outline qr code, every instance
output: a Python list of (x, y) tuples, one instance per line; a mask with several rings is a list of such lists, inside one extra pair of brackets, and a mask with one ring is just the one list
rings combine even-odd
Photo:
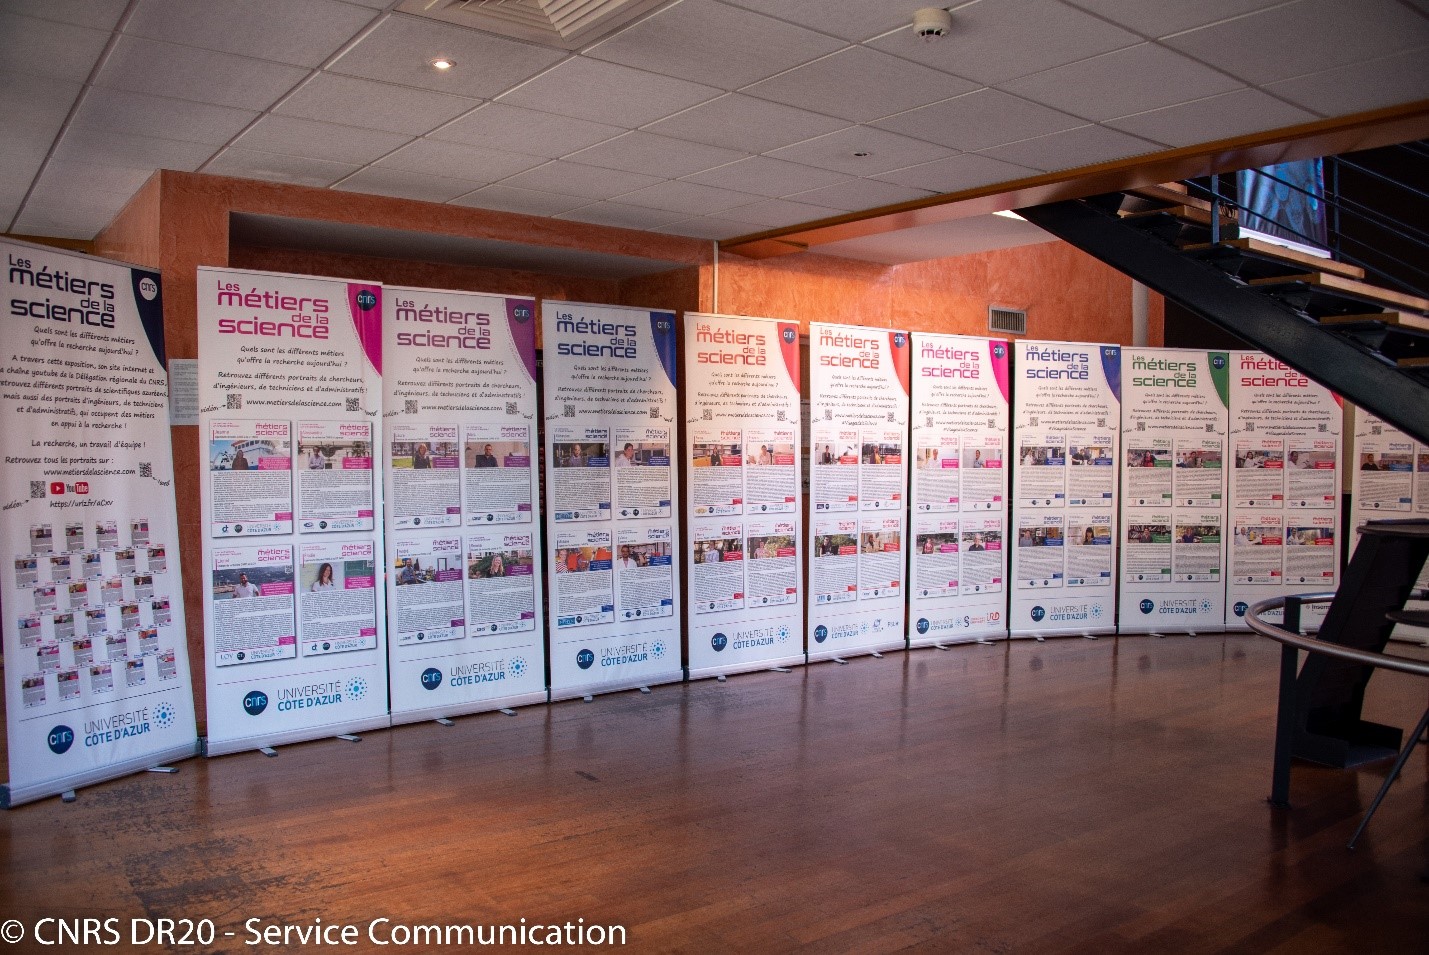
[(1097, 428), (1105, 428), (1107, 419), (1104, 417), (1099, 417), (1097, 420)]
[(787, 409), (778, 409), (776, 413), (776, 420), (780, 422), (787, 422)]
[[(1207, 423), (1205, 426), (1205, 431), (1208, 433), (1215, 433), (1216, 427), (1214, 423)], [(1144, 425), (1144, 423), (1139, 423), (1139, 431)]]
[(226, 410), (241, 410), (243, 407), (243, 398), (242, 394), (230, 393), (226, 395)]
[(702, 409), (701, 416), (701, 420), (706, 421), (711, 421), (713, 416), (712, 413), (712, 408), (706, 407)]
[(562, 416), (566, 418), (574, 418), (576, 414), (575, 406), (570, 403), (563, 404)]
[(506, 401), (506, 414), (509, 416), (513, 416), (518, 414), (518, 406), (516, 401)]
[(1375, 436), (1379, 436), (1383, 434), (1383, 425), (1373, 425), (1370, 430), (1370, 433)]
[(415, 399), (404, 399), (404, 409), (406, 414), (415, 414), (419, 413), (419, 402)]
[(345, 410), (348, 412), (356, 412), (360, 411), (360, 402), (358, 398), (350, 397), (345, 400)]
[(889, 411), (886, 417), (887, 422), (892, 423), (895, 421), (895, 412)]
[(45, 497), (47, 492), (46, 482), (42, 480), (30, 480), (30, 495), (31, 499), (41, 499)]
[(660, 406), (656, 405), (652, 405), (649, 409), (649, 417), (652, 419), (659, 419), (661, 410)]
[(824, 412), (824, 420), (831, 421), (833, 417), (832, 408), (825, 407)]
[(1038, 416), (1031, 416), (1028, 422), (1028, 426), (1034, 428), (1038, 426), (1038, 422), (1039, 420)]
[(1328, 430), (1328, 424), (1323, 422), (1318, 424), (1318, 433), (1326, 433)]
[(1138, 421), (1136, 424), (1136, 431), (1140, 432), (1144, 432), (1146, 429), (1146, 421)]
[(1253, 421), (1246, 421), (1245, 424), (1244, 430), (1248, 432), (1256, 430), (1256, 423)]
[(138, 468), (139, 478), (152, 478), (152, 466), (151, 462), (140, 462)]

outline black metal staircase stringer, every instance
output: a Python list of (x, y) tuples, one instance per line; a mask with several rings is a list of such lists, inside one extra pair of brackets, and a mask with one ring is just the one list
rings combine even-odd
[(1209, 264), (1189, 258), (1161, 240), (1075, 199), (1017, 210), (1027, 220), (1133, 278), (1295, 368), (1316, 381), (1423, 441), (1429, 443), (1429, 386), (1355, 344), (1318, 326), (1311, 320), (1263, 293), (1241, 284)]

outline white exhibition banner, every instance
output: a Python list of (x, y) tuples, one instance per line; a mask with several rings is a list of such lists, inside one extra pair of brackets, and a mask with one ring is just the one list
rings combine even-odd
[(910, 351), (907, 332), (810, 322), (810, 499), (809, 538), (808, 657), (810, 661), (906, 647), (906, 529)]
[(541, 532), (538, 511), (535, 301), (474, 293), (383, 287), (384, 485), (392, 719), (400, 723), (545, 701), (545, 646), (541, 592)]
[(1114, 631), (1116, 606), (1117, 466), (1121, 411), (1121, 348), (1114, 345), (1068, 342), (1017, 341), (1014, 371), (1013, 458), (1012, 492), (1015, 528), (1011, 574), (1010, 629), (1013, 636), (1094, 635)]
[(60, 250), (6, 241), (6, 329), (0, 387), (3, 516), (0, 529), (10, 568), (0, 586), (9, 771), (0, 804), (11, 806), (198, 753), (187, 650), (168, 410), (159, 273)]
[[(689, 668), (692, 678), (797, 663), (804, 661), (800, 541), (802, 536), (800, 366), (798, 324), (767, 319), (687, 313), (685, 317), (685, 460), (688, 470), (689, 540), (685, 558), (688, 587)], [(616, 566), (633, 558), (620, 548)]]
[(1228, 423), (1229, 354), (1194, 350), (1122, 348), (1123, 394), (1121, 425), (1121, 527), (1119, 631), (1123, 633), (1208, 633), (1224, 631), (1226, 566), (1226, 447)]
[(680, 588), (677, 570), (679, 501), (672, 455), (677, 447), (676, 404), (676, 318), (672, 312), (550, 301), (542, 304), (546, 501), (548, 533), (551, 698), (556, 699), (682, 680)]
[(911, 647), (1007, 636), (1007, 539), (1008, 497), (1007, 438), (1010, 422), (1010, 347), (1006, 340), (917, 333), (912, 334), (912, 536), (910, 593)]
[(212, 755), (388, 726), (385, 590), (381, 585), (383, 505), (375, 473), (382, 441), (381, 339), (382, 288), (375, 283), (205, 267), (198, 270), (199, 411), (208, 731), (207, 750)]
[[(1360, 528), (1369, 520), (1429, 519), (1429, 447), (1365, 409), (1356, 406), (1354, 410), (1354, 454), (1351, 481), (1351, 556), (1359, 541)], [(1429, 590), (1429, 561), (1415, 585), (1418, 591)]]
[[(1229, 544), (1226, 628), (1248, 630), (1243, 617), (1250, 605), (1270, 597), (1301, 593), (1334, 591), (1339, 583), (1342, 410), (1339, 397), (1293, 368), (1259, 351), (1230, 352), (1230, 406), (1228, 503)], [(1301, 624), (1314, 627), (1323, 621), (1329, 604), (1305, 606)], [(1281, 620), (1277, 610), (1264, 617), (1271, 622)]]

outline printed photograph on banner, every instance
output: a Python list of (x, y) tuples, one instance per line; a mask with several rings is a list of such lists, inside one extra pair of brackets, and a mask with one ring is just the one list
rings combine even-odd
[(1017, 585), (1021, 589), (1060, 588), (1064, 586), (1066, 565), (1064, 541), (1065, 519), (1061, 514), (1023, 514), (1018, 516), (1019, 575)]
[(299, 546), (298, 590), (300, 648), (304, 657), (375, 649), (378, 645), (376, 603), (377, 560), (374, 542), (370, 540), (345, 542), (306, 543)]
[(1042, 434), (1023, 434), (1020, 441), (1018, 457), (1019, 476), (1018, 507), (1062, 508), (1067, 502), (1066, 438), (1060, 435)]
[(1337, 571), (1338, 551), (1336, 544), (1336, 523), (1334, 517), (1313, 515), (1301, 515), (1288, 519), (1294, 521), (1286, 526), (1284, 537), (1284, 576), (1287, 584), (1308, 586), (1316, 590), (1334, 579)]
[(1279, 584), (1283, 581), (1284, 559), (1284, 527), (1281, 514), (1236, 513), (1234, 517), (1234, 532), (1231, 544), (1231, 575), (1234, 582), (1248, 584)]
[(863, 601), (892, 597), (901, 597), (904, 565), (902, 542), (902, 522), (900, 518), (865, 518), (861, 523), (860, 533), (859, 582), (859, 600)]
[(614, 429), (611, 456), (614, 486), (614, 511), (617, 519), (652, 518), (669, 518), (672, 513), (673, 470), (671, 466), (670, 428), (657, 427)]
[(388, 463), (391, 470), (392, 500), (385, 503), (392, 511), (392, 527), (399, 529), (423, 527), (439, 528), (460, 526), (461, 520), (461, 493), (459, 429), (454, 425), (418, 424), (396, 424), (391, 427), (388, 442)]
[(1280, 505), (1285, 501), (1285, 480), (1284, 473), (1285, 457), (1284, 440), (1277, 438), (1238, 438), (1235, 443), (1235, 457), (1234, 461), (1236, 485), (1235, 507)]
[(1173, 498), (1176, 505), (1182, 507), (1208, 508), (1221, 506), (1224, 501), (1223, 485), (1224, 481), (1223, 441), (1219, 438), (1177, 438), (1175, 442), (1175, 457)]
[(1125, 517), (1124, 538), (1125, 556), (1123, 562), (1123, 581), (1128, 582), (1169, 582), (1172, 578), (1172, 548), (1173, 520), (1170, 512), (1146, 511)]
[(1001, 517), (966, 517), (961, 522), (961, 540), (960, 555), (961, 559), (960, 590), (963, 595), (999, 593), (1003, 591), (1004, 546), (1003, 535), (1003, 521)]
[(859, 598), (859, 561), (860, 555), (859, 522), (854, 519), (820, 519), (813, 522), (814, 552), (811, 559), (810, 586), (814, 604), (834, 604), (855, 601)]
[(690, 599), (693, 613), (698, 614), (725, 611), (745, 606), (745, 579), (744, 524), (738, 523), (709, 523), (691, 525), (690, 535), (693, 563), (690, 582)]
[(960, 508), (961, 487), (959, 437), (946, 432), (921, 430), (915, 435), (914, 468), (917, 472), (917, 497), (914, 508), (920, 512), (955, 512)]
[(1172, 553), (1172, 579), (1177, 581), (1218, 583), (1221, 579), (1223, 515), (1218, 511), (1195, 512), (1179, 511), (1173, 530)]
[(292, 547), (287, 544), (215, 547), (212, 553), (211, 583), (213, 603), (213, 664), (220, 667), (294, 658), (297, 654), (297, 634), (294, 597), (295, 585)]
[(466, 536), (466, 625), (472, 636), (530, 631), (534, 629), (536, 614), (534, 538), (531, 533), (492, 532)]
[(1113, 437), (1110, 433), (1075, 436), (1071, 438), (1068, 449), (1067, 504), (1073, 507), (1108, 507), (1114, 499), (1118, 475), (1112, 455)]
[(293, 529), (293, 501), (290, 426), (286, 421), (220, 421), (210, 422), (207, 439), (208, 477), (211, 499), (211, 535), (216, 537), (273, 535), (291, 533)]
[(461, 538), (455, 535), (430, 538), (423, 537), (397, 538), (389, 543), (389, 552), (393, 557), (389, 571), (395, 582), (390, 625), (396, 632), (396, 643), (401, 646), (461, 639), (466, 636), (465, 603), (463, 589), (464, 564)]
[(798, 559), (797, 528), (793, 520), (754, 518), (745, 524), (746, 605), (751, 608), (791, 605), (798, 602)]
[(673, 616), (674, 610), (674, 564), (672, 551), (671, 530), (667, 527), (622, 527), (617, 530), (617, 549), (614, 564), (615, 586), (617, 597), (617, 619), (635, 620)]
[(861, 434), (859, 501), (864, 510), (901, 510), (903, 506), (905, 481), (904, 452), (905, 432), (901, 429), (865, 429)]
[(1111, 514), (1082, 511), (1069, 514), (1067, 519), (1066, 582), (1069, 587), (1105, 586), (1111, 583), (1114, 572), (1114, 554)]
[(1285, 459), (1286, 481), (1286, 507), (1293, 508), (1330, 509), (1337, 506), (1338, 492), (1336, 481), (1337, 473), (1338, 440), (1301, 439), (1291, 443)]
[(610, 434), (607, 428), (559, 426), (552, 427), (551, 496), (562, 504), (550, 516), (556, 523), (610, 519), (612, 510), (612, 502), (609, 448)]
[(689, 476), (691, 505), (695, 516), (733, 516), (743, 513), (745, 476), (743, 465), (743, 433), (738, 430), (696, 429), (691, 432), (691, 453)]
[(301, 422), (297, 423), (297, 518), (299, 530), (304, 533), (370, 530), (374, 527), (374, 503), (372, 425), (366, 422)]
[(607, 530), (565, 530), (555, 533), (552, 584), (552, 611), (558, 628), (562, 629), (608, 623), (615, 619), (613, 564), (614, 559), (612, 533)]
[(922, 523), (915, 532), (912, 562), (913, 592), (920, 598), (931, 600), (956, 596), (960, 593), (961, 553), (960, 521), (953, 519), (941, 519)]
[(466, 522), (468, 526), (531, 522), (533, 513), (532, 488), (532, 430), (531, 426), (494, 423), (467, 426), (463, 430), (463, 475)]
[(858, 429), (816, 425), (811, 428), (812, 451), (811, 464), (811, 485), (815, 492), (810, 506), (814, 512), (841, 512), (858, 510), (861, 453), (862, 451)]
[(751, 515), (760, 514), (793, 513), (797, 508), (799, 491), (796, 463), (798, 433), (794, 428), (747, 428), (744, 433), (745, 445), (745, 466), (742, 470), (745, 484), (744, 501), (746, 513)]
[(962, 442), (960, 466), (960, 504), (963, 511), (1001, 510), (1004, 505), (1004, 492), (1006, 477), (1004, 457), (1005, 452), (1003, 435), (984, 435), (966, 438)]

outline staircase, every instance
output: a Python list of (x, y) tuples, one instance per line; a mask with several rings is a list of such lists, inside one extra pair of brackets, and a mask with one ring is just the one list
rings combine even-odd
[(1210, 191), (1202, 196), (1194, 183), (1171, 183), (1017, 210), (1018, 214), (1284, 362), (1424, 442), (1429, 442), (1429, 298), (1370, 281), (1360, 266), (1300, 252), (1239, 233), (1239, 209)]

